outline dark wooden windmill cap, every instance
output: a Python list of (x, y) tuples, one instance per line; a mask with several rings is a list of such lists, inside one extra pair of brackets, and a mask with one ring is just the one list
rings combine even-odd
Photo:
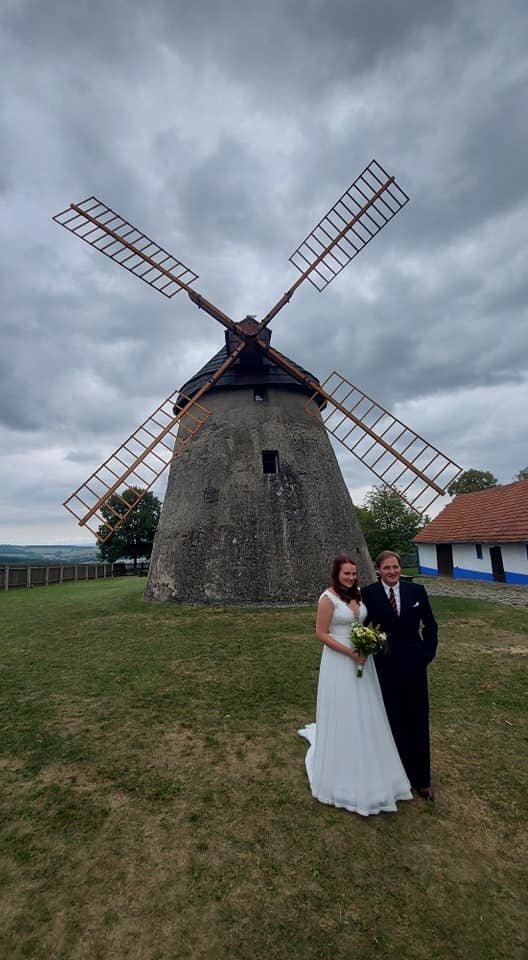
[[(291, 389), (311, 396), (313, 391), (299, 382), (285, 370), (269, 359), (259, 347), (256, 340), (250, 340), (238, 359), (214, 385), (210, 390), (249, 388), (260, 388), (264, 389), (278, 387)], [(236, 334), (228, 330), (225, 334), (225, 345), (199, 370), (181, 387), (181, 393), (191, 398), (198, 390), (222, 364), (240, 341)], [(295, 362), (290, 360), (302, 375), (307, 375), (318, 384), (319, 382), (315, 376)], [(266, 343), (270, 343), (271, 331), (268, 326), (259, 334)], [(318, 396), (314, 399), (321, 407), (325, 402), (323, 396)], [(250, 321), (257, 322), (248, 317), (240, 325), (244, 324), (244, 330)]]

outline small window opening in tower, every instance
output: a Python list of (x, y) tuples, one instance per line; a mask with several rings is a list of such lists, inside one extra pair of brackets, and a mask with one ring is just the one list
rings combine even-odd
[(263, 470), (264, 474), (274, 474), (278, 473), (279, 463), (278, 451), (274, 450), (263, 450), (262, 453)]
[(264, 386), (260, 388), (255, 388), (254, 393), (254, 402), (267, 402), (267, 390)]

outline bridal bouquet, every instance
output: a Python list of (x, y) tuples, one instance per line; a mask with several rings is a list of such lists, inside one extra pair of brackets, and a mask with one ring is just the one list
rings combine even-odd
[[(378, 626), (373, 625), (365, 626), (356, 623), (352, 628), (350, 638), (355, 647), (356, 651), (362, 656), (367, 656), (387, 651), (388, 641), (388, 635)], [(357, 676), (362, 677), (363, 671), (363, 667), (358, 665), (357, 672)]]

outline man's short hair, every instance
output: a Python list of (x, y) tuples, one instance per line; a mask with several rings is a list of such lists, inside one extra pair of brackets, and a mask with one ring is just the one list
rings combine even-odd
[(395, 551), (391, 550), (382, 550), (378, 555), (375, 560), (375, 568), (379, 569), (384, 561), (390, 557), (395, 557), (401, 567), (401, 558), (399, 554)]

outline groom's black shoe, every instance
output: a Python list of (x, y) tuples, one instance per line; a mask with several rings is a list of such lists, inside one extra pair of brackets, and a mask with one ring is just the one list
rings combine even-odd
[(422, 788), (415, 788), (415, 789), (419, 796), (423, 798), (426, 802), (430, 803), (434, 803), (434, 793), (431, 787), (426, 787)]

